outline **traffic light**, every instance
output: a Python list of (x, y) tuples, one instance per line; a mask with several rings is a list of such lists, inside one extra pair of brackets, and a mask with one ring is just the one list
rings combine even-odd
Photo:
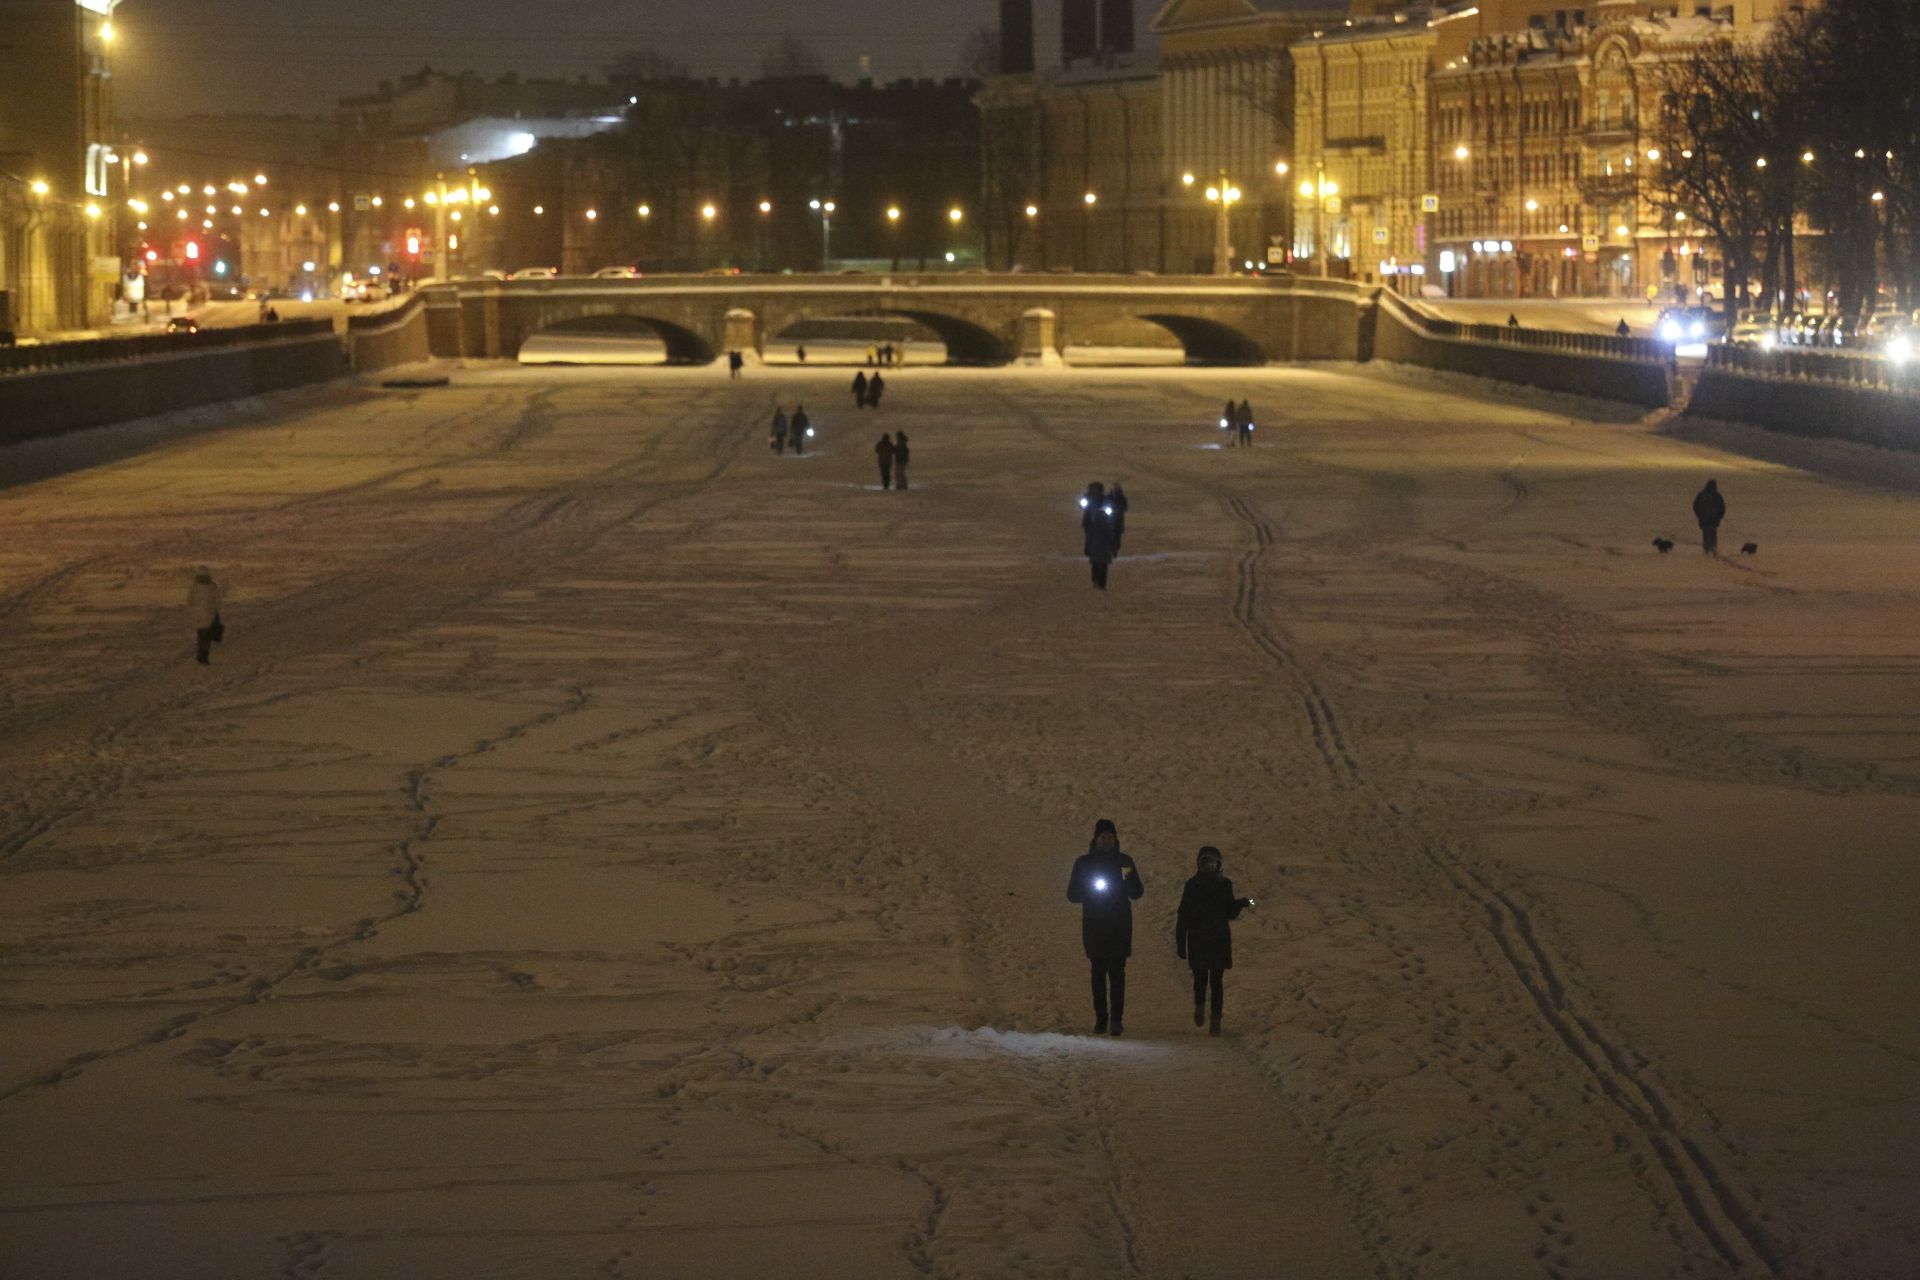
[(410, 233), (406, 238), (406, 252), (411, 257), (417, 258), (420, 254), (421, 240), (419, 235)]
[(184, 255), (187, 261), (198, 261), (200, 257), (200, 245), (195, 241), (190, 240), (185, 243), (184, 250)]

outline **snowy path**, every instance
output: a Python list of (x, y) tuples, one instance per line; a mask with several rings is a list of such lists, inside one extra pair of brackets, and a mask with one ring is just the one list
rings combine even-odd
[[(1907, 1276), (1920, 1264), (1920, 1059), (1911, 835), (1920, 817), (1919, 505), (1657, 434), (1351, 370), (902, 373), (881, 416), (847, 412), (839, 373), (512, 369), (468, 369), (443, 392), (331, 391), (116, 464), (0, 492), (0, 719), (0, 1276)], [(1097, 816), (1112, 816), (1143, 871), (1125, 1039), (1093, 1039), (1066, 869)], [(1196, 846), (1214, 842), (1257, 909), (1238, 925), (1224, 1041), (1194, 1031), (1170, 922)], [(1093, 477), (1125, 480), (1135, 509), (1109, 594), (1086, 586), (1073, 497)], [(204, 559), (230, 584), (230, 641), (199, 670), (177, 613), (186, 567)], [(1685, 537), (1686, 501), (1709, 473), (1730, 493), (1729, 544), (1758, 540), (1759, 558), (1707, 561)], [(822, 436), (806, 459), (771, 457), (760, 425), (773, 390), (804, 393)], [(883, 425), (914, 436), (914, 491), (875, 492), (870, 444)], [(1206, 425), (1230, 389), (1260, 408), (1262, 448), (1226, 452)]]

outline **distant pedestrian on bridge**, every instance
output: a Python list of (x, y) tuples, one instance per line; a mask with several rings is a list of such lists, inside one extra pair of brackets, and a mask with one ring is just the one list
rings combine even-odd
[(865, 370), (857, 371), (851, 385), (852, 392), (857, 409), (864, 409), (867, 404), (869, 383)]
[(1622, 317), (1619, 321), (1615, 331), (1615, 336), (1624, 339), (1630, 337), (1631, 331), (1627, 321)]
[(771, 425), (770, 442), (773, 451), (778, 455), (784, 453), (789, 429), (788, 418), (783, 408), (776, 405)]
[(1717, 535), (1719, 526), (1726, 516), (1726, 501), (1717, 488), (1717, 481), (1710, 479), (1693, 501), (1693, 510), (1701, 531), (1703, 550), (1706, 555), (1717, 555)]
[(742, 353), (737, 349), (729, 352), (728, 361), (730, 373), (730, 379), (735, 380), (739, 379), (744, 366), (744, 359)]
[(896, 452), (894, 443), (888, 435), (883, 433), (874, 447), (884, 491), (892, 488)]
[(895, 482), (897, 489), (905, 491), (908, 487), (907, 469), (910, 458), (910, 447), (905, 431), (896, 431), (894, 443), (894, 456)]

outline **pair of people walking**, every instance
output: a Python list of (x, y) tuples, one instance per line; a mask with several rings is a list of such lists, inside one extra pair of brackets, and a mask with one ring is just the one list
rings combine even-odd
[(877, 410), (886, 385), (881, 374), (877, 370), (869, 380), (865, 370), (857, 372), (852, 384), (852, 391), (857, 409), (871, 407)]
[(1251, 447), (1254, 428), (1254, 418), (1249, 402), (1243, 398), (1237, 405), (1230, 398), (1223, 409), (1220, 421), (1221, 428), (1229, 431), (1229, 445)]
[(1080, 503), (1082, 509), (1083, 553), (1089, 562), (1093, 586), (1106, 590), (1109, 566), (1119, 555), (1124, 536), (1129, 501), (1122, 486), (1116, 481), (1110, 491), (1099, 481), (1089, 483)]
[[(1097, 824), (1087, 852), (1075, 860), (1067, 886), (1067, 900), (1082, 907), (1082, 946), (1089, 961), (1095, 1034), (1123, 1035), (1126, 998), (1126, 963), (1131, 954), (1132, 903), (1144, 895), (1144, 883), (1134, 859), (1120, 848), (1115, 823), (1103, 817)], [(1223, 860), (1219, 850), (1209, 844), (1198, 851), (1196, 874), (1185, 883), (1175, 925), (1175, 955), (1188, 961), (1193, 980), (1195, 1026), (1207, 1024), (1211, 1035), (1221, 1035), (1225, 970), (1232, 967), (1231, 922), (1255, 902), (1235, 896), (1232, 882), (1222, 874)]]
[(797, 405), (790, 420), (782, 407), (776, 405), (769, 440), (772, 451), (778, 455), (783, 454), (790, 441), (795, 454), (804, 454), (807, 442), (814, 434), (810, 420), (803, 406)]
[(883, 490), (895, 488), (905, 491), (908, 487), (908, 465), (911, 457), (910, 444), (904, 431), (896, 431), (891, 438), (883, 432), (876, 444), (875, 449)]

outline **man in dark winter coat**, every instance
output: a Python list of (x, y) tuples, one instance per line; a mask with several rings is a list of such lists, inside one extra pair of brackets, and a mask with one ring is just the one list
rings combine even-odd
[(812, 434), (810, 420), (803, 406), (797, 405), (790, 424), (789, 435), (796, 454), (804, 454), (808, 437)]
[(1128, 500), (1121, 484), (1117, 480), (1112, 486), (1109, 492), (1107, 505), (1112, 508), (1113, 550), (1116, 559), (1120, 552), (1124, 537), (1128, 507)]
[(1186, 882), (1176, 918), (1175, 942), (1177, 956), (1188, 960), (1193, 977), (1195, 1026), (1201, 1026), (1209, 993), (1211, 1001), (1210, 1035), (1220, 1035), (1224, 995), (1224, 971), (1232, 966), (1230, 921), (1237, 919), (1243, 909), (1253, 906), (1253, 900), (1234, 896), (1232, 882), (1221, 873), (1222, 857), (1217, 847), (1205, 846), (1198, 851), (1197, 873)]
[(869, 406), (878, 409), (882, 395), (885, 389), (885, 382), (883, 376), (877, 371), (868, 383), (867, 400)]
[(883, 490), (890, 489), (892, 485), (892, 478), (896, 452), (893, 440), (884, 432), (874, 447), (881, 477)]
[(1131, 902), (1143, 896), (1144, 886), (1133, 859), (1119, 849), (1116, 826), (1108, 819), (1100, 819), (1087, 852), (1074, 861), (1067, 888), (1068, 901), (1082, 906), (1083, 947), (1091, 965), (1091, 983), (1095, 1019), (1094, 1034), (1122, 1035), (1125, 999), (1125, 964), (1131, 950)]
[(776, 407), (771, 425), (770, 442), (773, 452), (780, 454), (784, 453), (789, 427), (787, 415), (782, 408)]
[(1701, 530), (1704, 554), (1717, 555), (1717, 528), (1726, 516), (1726, 504), (1724, 498), (1717, 489), (1717, 481), (1710, 479), (1693, 501), (1693, 510)]
[(1252, 435), (1255, 427), (1253, 411), (1248, 400), (1243, 398), (1236, 411), (1236, 433), (1239, 438), (1238, 443), (1245, 447), (1252, 447), (1253, 442)]
[(1220, 420), (1220, 428), (1228, 432), (1227, 445), (1233, 445), (1238, 443), (1237, 416), (1237, 408), (1234, 401), (1230, 399), (1225, 403)]
[(899, 490), (906, 490), (908, 486), (908, 466), (911, 455), (909, 441), (904, 431), (895, 431), (894, 456), (896, 485)]
[(1093, 584), (1100, 590), (1106, 589), (1109, 566), (1116, 553), (1112, 508), (1101, 482), (1092, 482), (1082, 500), (1083, 553), (1089, 561)]
[(858, 409), (866, 408), (868, 393), (868, 380), (864, 370), (858, 371), (852, 383), (852, 392)]

